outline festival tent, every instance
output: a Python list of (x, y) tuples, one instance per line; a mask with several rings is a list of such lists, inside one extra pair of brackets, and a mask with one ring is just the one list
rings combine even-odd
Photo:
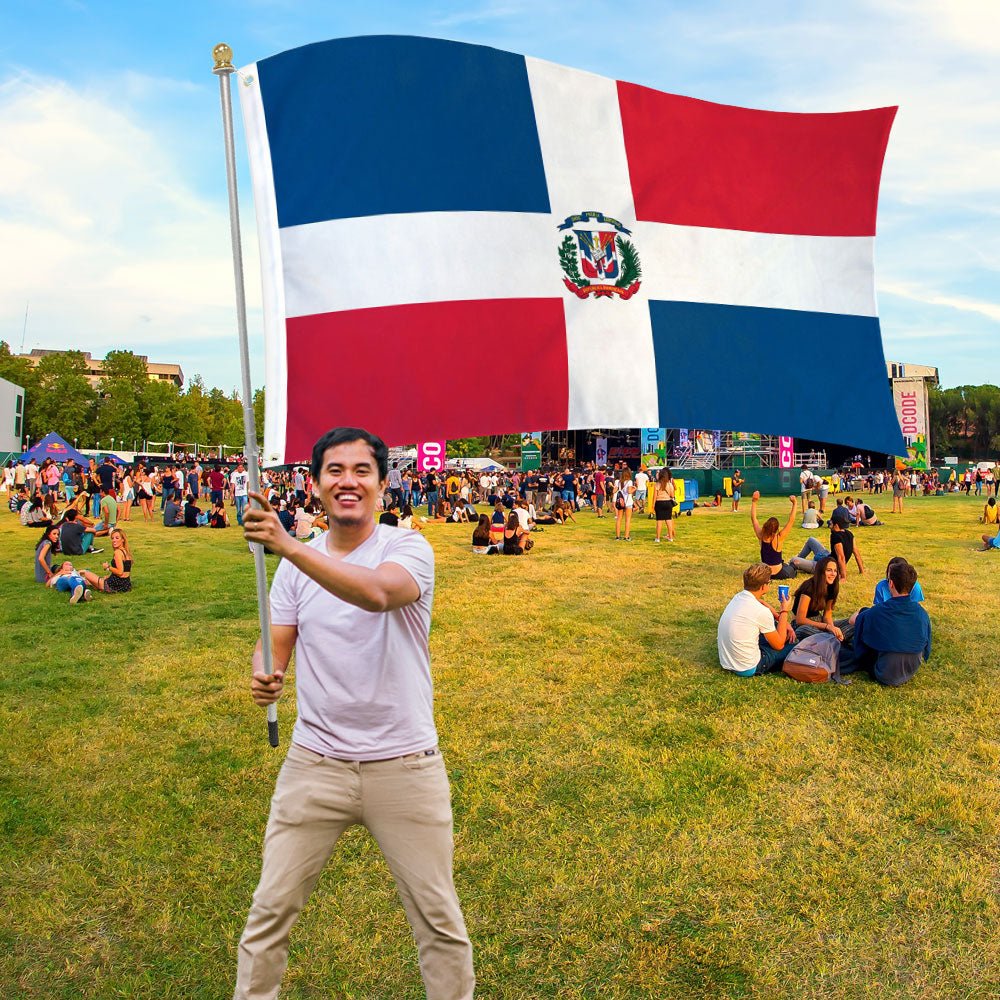
[(481, 472), (486, 471), (506, 471), (506, 467), (500, 463), (488, 457), (480, 457), (478, 458), (456, 458), (448, 460), (446, 464), (448, 467), (469, 469), (470, 468)]
[(71, 459), (84, 468), (88, 467), (89, 461), (87, 457), (69, 444), (59, 435), (53, 432), (47, 435), (39, 441), (29, 450), (23, 453), (21, 457), (24, 461), (31, 459), (37, 463), (47, 458), (52, 458), (61, 463)]

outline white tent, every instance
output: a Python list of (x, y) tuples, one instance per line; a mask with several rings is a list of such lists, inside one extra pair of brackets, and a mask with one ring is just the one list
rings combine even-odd
[(451, 468), (468, 469), (474, 469), (481, 472), (486, 471), (507, 471), (505, 466), (488, 457), (480, 457), (476, 458), (454, 458), (447, 461), (446, 465)]

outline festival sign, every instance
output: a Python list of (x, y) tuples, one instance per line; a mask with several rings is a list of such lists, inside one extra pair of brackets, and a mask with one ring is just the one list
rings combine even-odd
[(785, 436), (779, 436), (778, 440), (779, 450), (779, 469), (790, 469), (794, 467), (794, 438)]
[(417, 444), (417, 467), (419, 472), (440, 471), (444, 469), (446, 454), (446, 441), (430, 441)]
[(928, 469), (928, 404), (925, 381), (921, 378), (907, 379), (892, 379), (892, 390), (894, 406), (906, 446), (907, 456), (901, 463), (907, 467), (921, 469)]
[(597, 437), (595, 441), (595, 464), (599, 467), (605, 466), (608, 461), (608, 437)]
[(521, 471), (527, 471), (541, 468), (542, 432), (521, 433)]
[(662, 467), (666, 465), (666, 430), (662, 428), (641, 428), (641, 461), (648, 466)]

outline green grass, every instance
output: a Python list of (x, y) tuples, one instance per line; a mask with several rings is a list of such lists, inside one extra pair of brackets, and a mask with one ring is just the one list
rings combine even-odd
[[(677, 545), (652, 545), (653, 523), (637, 518), (631, 545), (612, 541), (614, 519), (546, 529), (526, 559), (482, 558), (469, 553), (467, 527), (430, 526), (438, 567), (432, 646), (438, 725), (454, 789), (457, 884), (475, 948), (479, 995), (492, 998), (993, 997), (1000, 995), (997, 871), (1000, 856), (996, 553), (975, 554), (980, 502), (949, 497), (908, 501), (906, 516), (858, 533), (869, 574), (850, 573), (838, 609), (845, 612), (867, 602), (889, 556), (903, 553), (917, 565), (934, 625), (934, 656), (908, 687), (888, 691), (860, 678), (849, 687), (799, 685), (780, 676), (747, 681), (723, 675), (715, 657), (715, 622), (757, 551), (746, 515), (703, 510), (679, 520)], [(231, 995), (236, 944), (256, 881), (269, 798), (283, 753), (267, 747), (263, 715), (246, 694), (247, 658), (257, 632), (252, 562), (238, 532), (174, 531), (132, 523), (135, 590), (74, 607), (31, 581), (35, 535), (0, 516), (0, 551), (10, 566), (1, 591), (7, 655), (2, 677), (0, 965), (3, 998), (219, 998)], [(363, 830), (347, 835), (295, 930), (283, 998), (408, 998), (422, 996), (415, 951), (385, 863)], [(293, 719), (294, 701), (286, 697), (279, 712), (285, 746)], [(786, 510), (787, 500), (763, 502), (764, 514)]]

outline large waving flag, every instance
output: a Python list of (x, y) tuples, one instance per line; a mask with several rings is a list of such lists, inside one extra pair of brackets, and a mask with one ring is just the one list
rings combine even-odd
[(902, 442), (888, 387), (874, 292), (873, 250), (880, 171), (895, 108), (832, 114), (792, 114), (743, 109), (672, 95), (487, 47), (423, 38), (386, 36), (338, 39), (285, 52), (242, 69), (239, 88), (250, 152), (264, 284), (267, 408), (264, 454), (269, 463), (302, 460), (321, 432), (336, 424), (365, 425), (393, 444), (521, 430), (527, 428), (714, 426), (816, 439), (899, 454)]

